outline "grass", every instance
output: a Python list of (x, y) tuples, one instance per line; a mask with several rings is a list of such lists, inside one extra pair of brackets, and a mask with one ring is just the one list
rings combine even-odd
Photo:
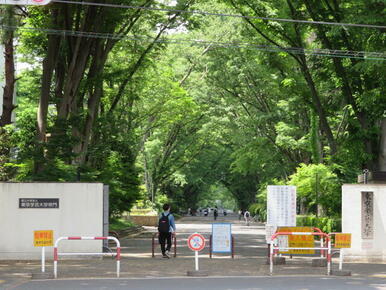
[(120, 218), (116, 218), (118, 219), (112, 219), (110, 222), (109, 229), (115, 231), (123, 230), (128, 228), (131, 227), (135, 226), (135, 224), (128, 220)]

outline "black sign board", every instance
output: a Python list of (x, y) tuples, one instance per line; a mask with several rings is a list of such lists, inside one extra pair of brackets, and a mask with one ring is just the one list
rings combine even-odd
[(47, 199), (35, 198), (19, 198), (19, 208), (45, 208), (50, 209), (55, 208), (59, 208), (59, 198), (51, 198)]

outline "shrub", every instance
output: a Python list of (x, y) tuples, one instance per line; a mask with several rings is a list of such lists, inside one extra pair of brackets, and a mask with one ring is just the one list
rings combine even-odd
[(320, 229), (324, 232), (326, 233), (337, 232), (341, 232), (341, 218), (335, 217), (317, 217), (314, 215), (298, 215), (296, 219), (297, 223), (297, 226), (309, 226), (316, 227)]

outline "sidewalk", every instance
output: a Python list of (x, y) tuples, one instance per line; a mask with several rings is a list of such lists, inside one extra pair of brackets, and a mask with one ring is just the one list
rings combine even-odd
[[(165, 259), (161, 257), (159, 247), (156, 248), (156, 257), (151, 259), (151, 237), (156, 229), (148, 227), (145, 232), (135, 238), (121, 237), (122, 252), (121, 269), (121, 278), (136, 277), (140, 278), (153, 277), (181, 277), (186, 276), (186, 271), (194, 269), (194, 254), (186, 245), (187, 238), (191, 233), (198, 232), (209, 238), (213, 217), (184, 217), (177, 222), (178, 242), (177, 258)], [(215, 255), (213, 259), (209, 259), (208, 245), (200, 254), (200, 269), (209, 272), (210, 276), (269, 276), (269, 267), (266, 263), (267, 248), (265, 242), (265, 230), (262, 224), (253, 223), (247, 227), (243, 222), (239, 222), (236, 216), (227, 216), (226, 218), (220, 217), (216, 222), (233, 222), (232, 231), (235, 237), (235, 259), (231, 259), (229, 254)], [(116, 278), (116, 261), (106, 256), (104, 259), (82, 260), (59, 260), (58, 267), (58, 278)], [(40, 261), (29, 262), (23, 261), (0, 261), (0, 289), (9, 289), (30, 279), (31, 273), (40, 272)], [(287, 258), (287, 265), (274, 266), (274, 276), (291, 275), (304, 276), (309, 275), (326, 276), (326, 268), (311, 268), (311, 258), (297, 258), (291, 259)], [(342, 269), (351, 271), (354, 277), (386, 277), (386, 264), (345, 263)], [(53, 261), (47, 261), (47, 272), (53, 272)], [(333, 259), (333, 268), (337, 268), (338, 260)]]

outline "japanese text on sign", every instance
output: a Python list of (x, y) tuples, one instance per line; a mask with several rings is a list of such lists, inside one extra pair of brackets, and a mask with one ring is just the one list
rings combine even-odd
[(227, 223), (220, 223), (216, 224), (212, 224), (212, 248), (214, 253), (227, 253), (231, 252), (231, 224)]
[[(315, 247), (314, 240), (314, 236), (312, 235), (291, 235), (287, 236), (282, 236), (287, 239), (289, 248), (311, 248)], [(278, 232), (313, 232), (313, 228), (309, 227), (279, 227), (277, 231)], [(291, 254), (314, 254), (315, 252), (314, 250), (310, 250), (308, 249), (304, 250), (300, 249), (290, 249), (292, 250), (284, 251), (280, 251), (280, 253)], [(284, 241), (280, 242), (284, 243)]]
[(277, 186), (269, 185), (267, 188), (268, 195), (267, 198), (267, 225), (286, 226), (296, 226), (296, 186)]
[(37, 247), (53, 246), (53, 231), (51, 230), (40, 230), (38, 231), (34, 231), (34, 246)]
[(348, 234), (340, 233), (335, 235), (335, 247), (338, 248), (351, 248), (351, 234)]
[(19, 198), (19, 208), (59, 208), (59, 199), (57, 198), (46, 199), (36, 198)]

